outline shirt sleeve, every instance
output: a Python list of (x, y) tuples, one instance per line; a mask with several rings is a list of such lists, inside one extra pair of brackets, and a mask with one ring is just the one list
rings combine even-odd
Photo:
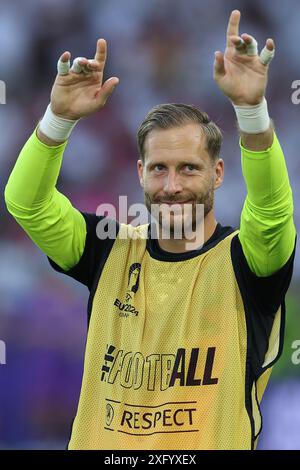
[[(20, 153), (5, 188), (5, 201), (8, 210), (19, 224), (33, 241), (47, 256), (52, 267), (57, 271), (72, 277), (85, 285), (90, 289), (95, 276), (103, 266), (111, 249), (119, 227), (116, 221), (91, 213), (81, 212), (72, 205), (68, 198), (56, 189), (56, 185), (62, 162), (63, 155), (67, 141), (57, 146), (49, 146), (40, 141), (36, 133), (37, 127), (25, 144)], [(98, 224), (101, 224), (103, 238), (97, 232)], [(110, 236), (105, 238), (105, 233), (111, 229)]]
[[(77, 264), (68, 270), (65, 270), (58, 265), (54, 260), (48, 257), (51, 266), (57, 271), (71, 277), (84, 285), (91, 291), (96, 280), (98, 280), (103, 268), (112, 248), (119, 230), (119, 225), (117, 221), (91, 213), (81, 212), (86, 224), (86, 234), (84, 250)], [(99, 237), (98, 224), (101, 224), (101, 232), (108, 234), (110, 229), (110, 235), (105, 238)]]
[(242, 169), (247, 189), (247, 196), (243, 208), (241, 216), (239, 237), (245, 257), (252, 272), (259, 276), (269, 276), (283, 267), (291, 256), (294, 248), (296, 231), (293, 219), (293, 198), (284, 156), (278, 139), (274, 131), (274, 139), (271, 147), (264, 151), (256, 152), (245, 149), (240, 142), (242, 157)]
[(29, 138), (22, 149), (15, 164), (5, 188), (5, 200), (7, 208), (10, 213), (33, 241), (43, 252), (49, 256), (63, 268), (68, 269), (75, 265), (81, 257), (84, 247), (86, 235), (86, 224), (83, 216), (71, 203), (68, 198), (55, 188), (58, 178), (64, 152), (67, 142), (54, 147), (48, 146), (38, 139), (35, 128), (34, 132)]

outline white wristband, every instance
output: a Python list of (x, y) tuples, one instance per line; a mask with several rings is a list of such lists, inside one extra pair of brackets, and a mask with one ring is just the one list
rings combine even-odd
[(58, 142), (62, 142), (68, 139), (74, 127), (79, 120), (72, 120), (63, 118), (58, 116), (53, 113), (51, 109), (51, 105), (49, 104), (43, 117), (39, 124), (40, 130), (49, 138), (53, 140)]
[(270, 118), (268, 112), (268, 108), (266, 99), (264, 98), (260, 104), (252, 106), (237, 106), (233, 105), (235, 110), (239, 127), (241, 131), (250, 134), (257, 134), (265, 132), (269, 128), (270, 124)]

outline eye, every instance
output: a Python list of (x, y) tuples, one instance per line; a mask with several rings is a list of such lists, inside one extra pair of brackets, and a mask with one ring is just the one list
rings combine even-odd
[(157, 164), (154, 166), (154, 170), (159, 172), (162, 171), (165, 167), (161, 164)]
[(195, 170), (196, 169), (194, 165), (190, 164), (186, 164), (188, 165), (185, 165), (185, 167), (189, 172)]

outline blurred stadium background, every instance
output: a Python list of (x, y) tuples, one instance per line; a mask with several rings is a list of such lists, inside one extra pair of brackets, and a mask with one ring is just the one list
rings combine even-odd
[[(242, 12), (241, 32), (248, 32), (256, 37), (262, 48), (267, 37), (274, 37), (277, 46), (276, 57), (272, 64), (267, 95), (270, 113), (274, 120), (285, 154), (294, 196), (296, 226), (299, 226), (300, 209), (299, 204), (300, 188), (299, 127), (300, 107), (291, 104), (292, 82), (300, 78), (299, 51), (299, 30), (300, 8), (298, 0), (289, 0), (288, 5), (280, 0), (267, 1), (217, 0), (86, 0), (82, 2), (70, 0), (1, 0), (0, 8), (1, 80), (5, 81), (7, 88), (6, 104), (0, 107), (1, 138), (0, 143), (1, 194), (20, 150), (47, 106), (59, 56), (64, 50), (71, 50), (73, 60), (77, 56), (93, 57), (97, 38), (104, 37), (108, 42), (109, 53), (105, 77), (115, 75), (120, 78), (120, 85), (103, 111), (81, 122), (75, 129), (65, 153), (58, 189), (68, 196), (77, 208), (94, 213), (101, 202), (117, 203), (119, 194), (128, 194), (129, 203), (144, 201), (136, 174), (137, 151), (135, 141), (135, 132), (143, 117), (153, 105), (166, 102), (192, 103), (207, 111), (224, 131), (223, 157), (225, 161), (225, 182), (216, 194), (216, 215), (221, 223), (237, 226), (246, 193), (241, 171), (239, 146), (232, 107), (217, 89), (212, 77), (213, 54), (216, 49), (223, 50), (227, 20), (231, 10), (237, 8)], [(7, 349), (6, 365), (0, 365), (0, 449), (65, 449), (80, 390), (87, 320), (86, 313), (88, 290), (74, 281), (54, 272), (50, 267), (45, 256), (39, 251), (7, 212), (2, 196), (0, 258), (0, 339), (5, 341)], [(259, 445), (259, 449), (300, 449), (300, 366), (292, 363), (292, 342), (300, 339), (300, 255), (296, 255), (294, 276), (287, 298), (287, 322), (283, 356), (275, 368), (262, 405), (264, 426)]]

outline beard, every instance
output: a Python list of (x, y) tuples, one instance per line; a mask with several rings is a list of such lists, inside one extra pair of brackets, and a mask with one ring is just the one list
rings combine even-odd
[[(209, 212), (213, 209), (214, 203), (214, 192), (213, 183), (211, 182), (208, 189), (204, 192), (195, 194), (191, 194), (169, 197), (159, 197), (150, 195), (146, 190), (144, 193), (144, 202), (149, 212), (158, 224), (159, 228), (162, 233), (167, 232), (170, 234), (171, 238), (175, 238), (175, 229), (181, 229), (181, 234), (186, 233), (186, 230), (191, 231), (195, 233)], [(160, 205), (166, 202), (175, 204), (184, 202), (189, 201), (186, 206), (192, 206), (187, 212), (184, 206), (180, 206), (180, 211), (166, 218), (160, 208), (158, 213), (152, 210), (152, 204)], [(202, 216), (199, 221), (199, 216), (197, 213), (197, 205), (203, 205), (203, 211)], [(179, 217), (180, 219), (176, 221), (176, 228), (175, 225), (175, 217)]]

